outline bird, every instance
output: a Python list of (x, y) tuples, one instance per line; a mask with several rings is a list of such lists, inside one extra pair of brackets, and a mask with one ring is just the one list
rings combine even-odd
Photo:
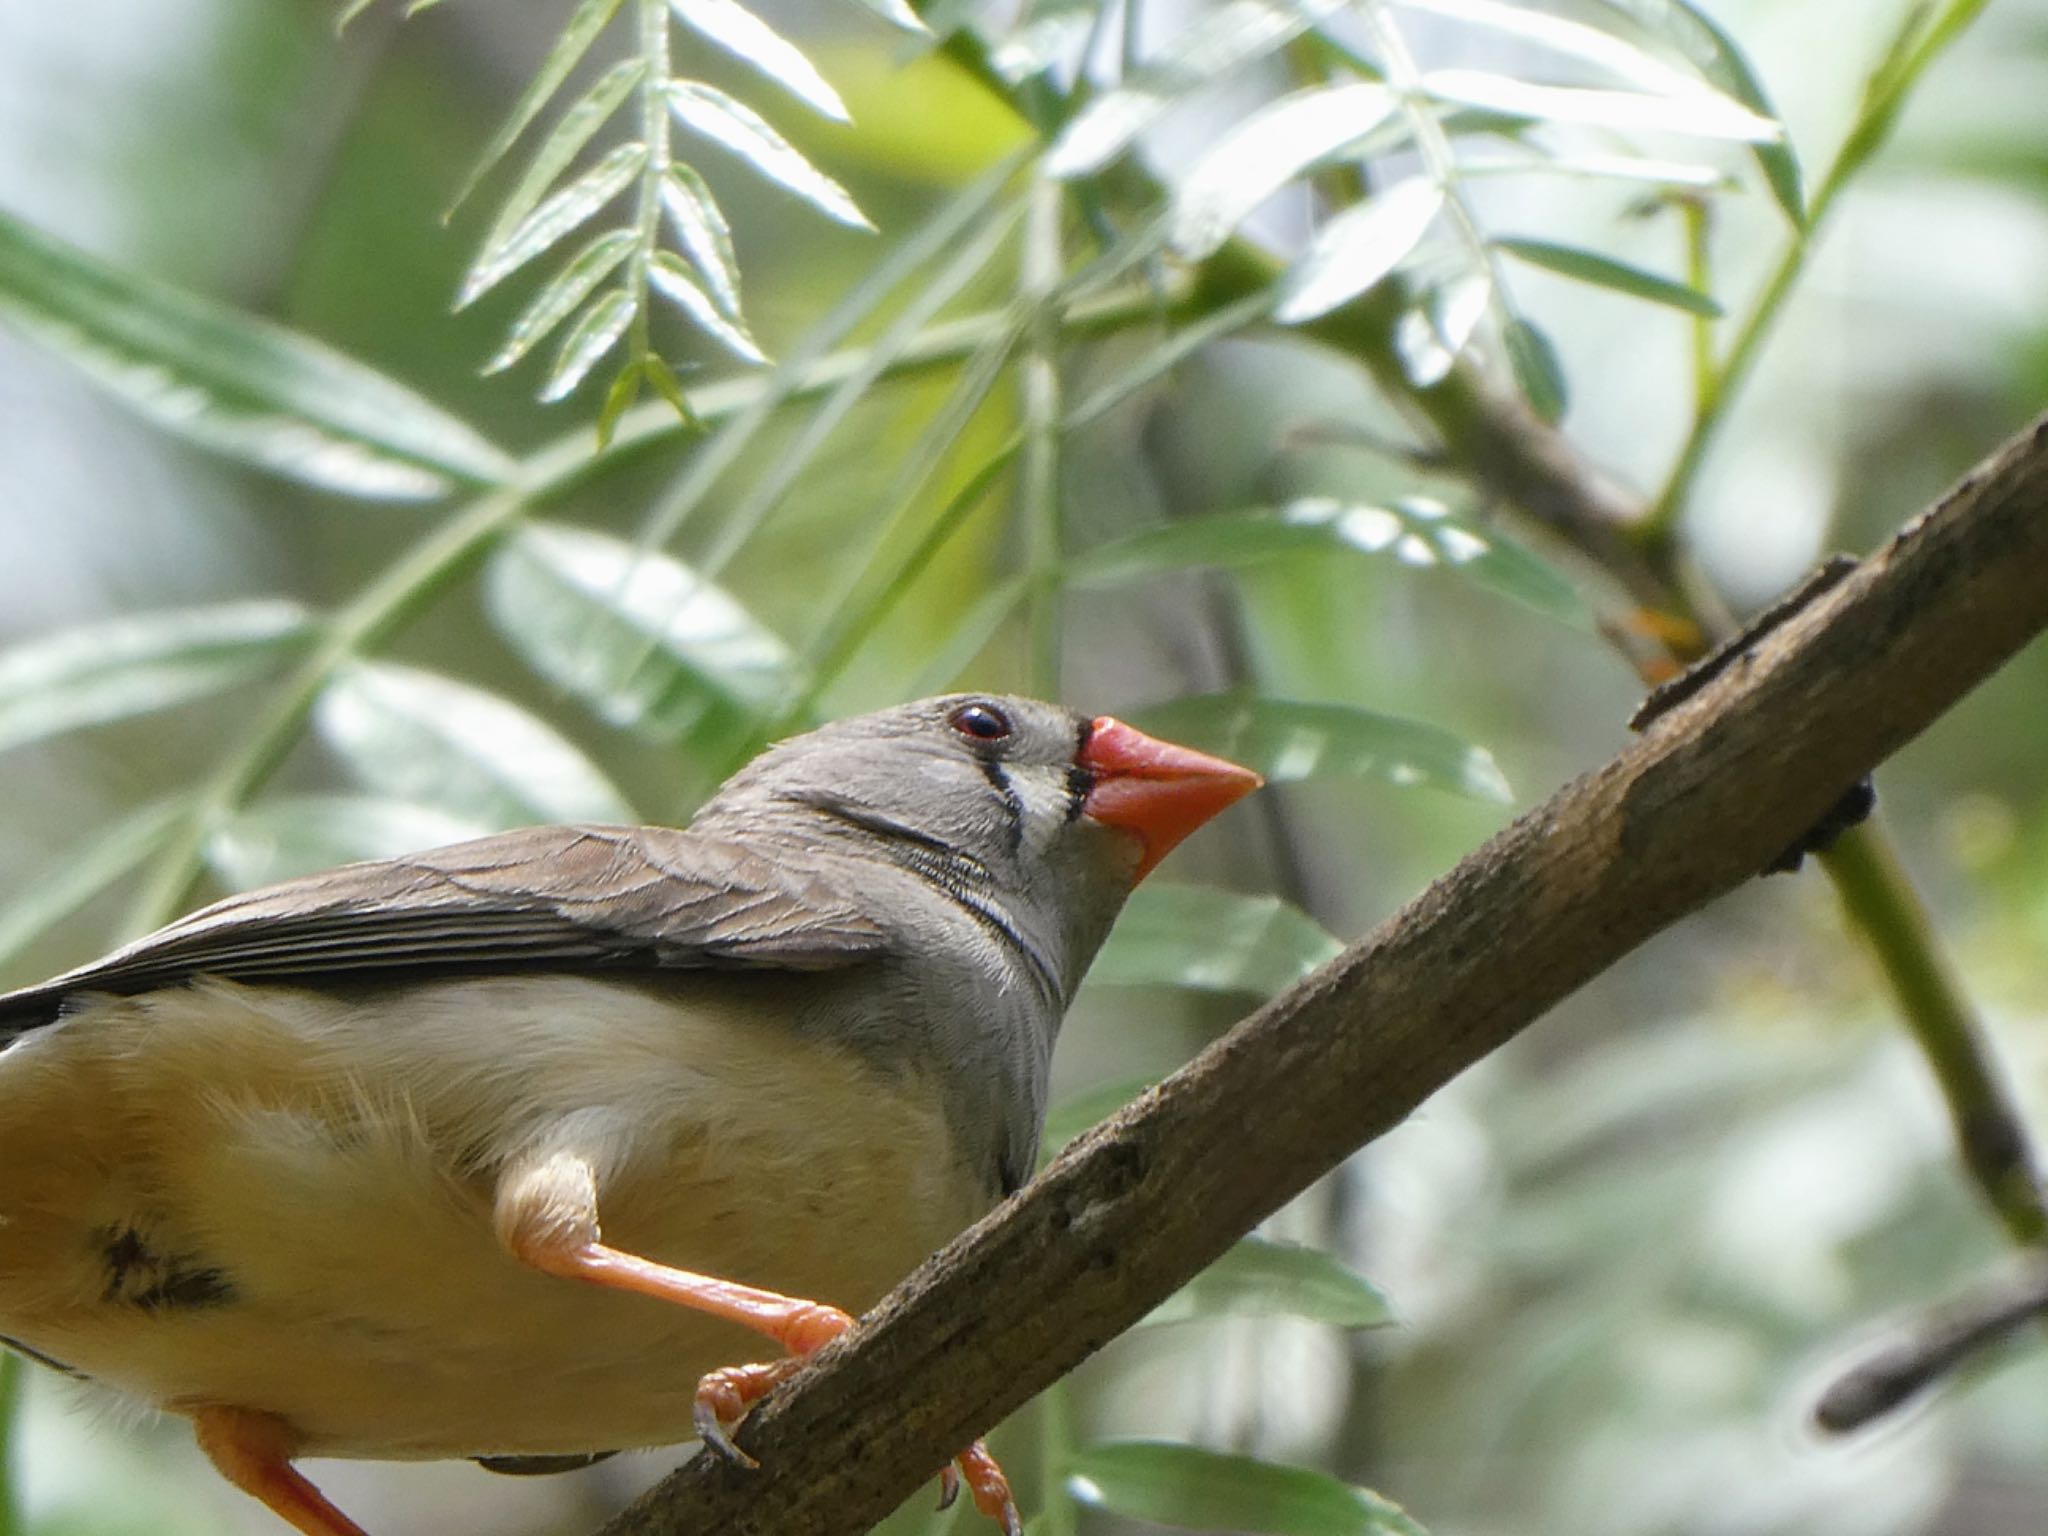
[[(743, 1461), (729, 1426), (929, 1254), (1025, 1182), (1034, 1167), (1060, 1019), (1130, 891), (1182, 837), (1261, 784), (1255, 772), (1102, 717), (1019, 696), (952, 694), (839, 720), (771, 745), (721, 786), (685, 827), (532, 827), (232, 895), (80, 968), (0, 997), (0, 1344), (123, 1398), (187, 1418), (213, 1467), (306, 1536), (364, 1536), (295, 1464), (301, 1458), (470, 1459), (507, 1474), (566, 1470), (620, 1451), (699, 1439)], [(1021, 1523), (1002, 1469), (977, 1441), (943, 1475), (1012, 1533)]]

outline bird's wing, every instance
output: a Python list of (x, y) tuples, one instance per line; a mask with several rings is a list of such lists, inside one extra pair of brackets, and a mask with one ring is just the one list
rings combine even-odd
[(55, 1017), (65, 998), (82, 993), (132, 994), (206, 975), (277, 983), (376, 982), (481, 969), (658, 969), (750, 966), (817, 971), (853, 964), (882, 952), (889, 934), (846, 893), (821, 876), (724, 841), (663, 828), (551, 827), (521, 830), (392, 860), (351, 865), (223, 900), (105, 957), (40, 985), (0, 997), (0, 1039)]

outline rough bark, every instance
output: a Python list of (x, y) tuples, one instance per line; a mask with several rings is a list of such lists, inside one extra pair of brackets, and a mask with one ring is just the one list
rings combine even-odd
[(700, 1456), (604, 1528), (604, 1536), (859, 1532), (879, 1520), (963, 1446), (1138, 1319), (1266, 1215), (1650, 936), (1755, 875), (1817, 823), (1847, 790), (2048, 625), (2048, 418), (2010, 443), (1846, 578), (1750, 644), (1609, 763), (1569, 784), (1485, 845), (1331, 965), (1250, 1016), (1182, 1071), (1074, 1145), (1032, 1185), (919, 1269), (855, 1331), (754, 1413), (737, 1436), (759, 1471)]

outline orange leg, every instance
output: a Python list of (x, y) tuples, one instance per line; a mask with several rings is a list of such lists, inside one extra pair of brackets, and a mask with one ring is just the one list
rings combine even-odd
[(364, 1532), (290, 1464), (299, 1447), (299, 1436), (284, 1419), (270, 1413), (221, 1406), (209, 1406), (190, 1411), (198, 1444), (218, 1471), (235, 1486), (261, 1502), (306, 1536), (365, 1536)]
[[(770, 1363), (729, 1366), (707, 1374), (697, 1386), (694, 1422), (706, 1443), (745, 1466), (758, 1464), (732, 1442), (728, 1429), (753, 1404), (801, 1367), (803, 1359), (854, 1325), (852, 1317), (839, 1308), (656, 1263), (594, 1241), (559, 1247), (529, 1241), (514, 1244), (518, 1257), (544, 1272), (663, 1300), (737, 1323), (780, 1343), (792, 1358)], [(1007, 1536), (1021, 1536), (1021, 1521), (1007, 1479), (983, 1442), (977, 1441), (956, 1460), (978, 1509), (1001, 1524)], [(950, 1465), (945, 1480), (945, 1502), (950, 1503), (958, 1485)]]

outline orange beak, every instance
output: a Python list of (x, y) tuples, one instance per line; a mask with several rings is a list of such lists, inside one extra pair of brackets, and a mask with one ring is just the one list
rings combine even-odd
[(1106, 715), (1095, 719), (1075, 762), (1092, 775), (1093, 783), (1083, 802), (1083, 812), (1097, 822), (1134, 832), (1144, 848), (1132, 882), (1141, 880), (1172, 848), (1202, 824), (1264, 783), (1260, 774), (1217, 757), (1157, 739)]

